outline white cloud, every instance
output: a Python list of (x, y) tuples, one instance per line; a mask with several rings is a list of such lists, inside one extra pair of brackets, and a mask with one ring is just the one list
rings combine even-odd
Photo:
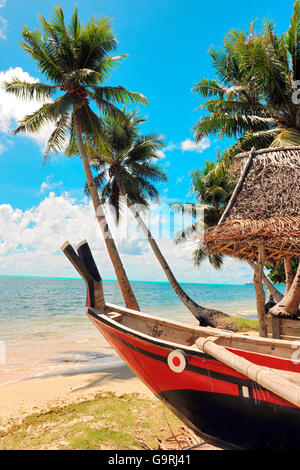
[(177, 148), (179, 147), (175, 144), (175, 143), (171, 141), (165, 148), (165, 151), (172, 151)]
[(121, 253), (135, 256), (136, 255), (141, 255), (146, 251), (148, 251), (148, 245), (146, 240), (132, 239), (122, 239), (119, 245), (120, 254)]
[[(0, 274), (69, 277), (77, 277), (77, 273), (60, 251), (60, 246), (68, 239), (74, 246), (83, 239), (87, 239), (95, 256), (100, 271), (104, 279), (113, 279), (115, 275), (104, 244), (91, 202), (84, 199), (78, 203), (67, 194), (57, 196), (52, 192), (41, 201), (39, 205), (24, 211), (14, 208), (8, 204), (0, 204)], [(196, 247), (189, 244), (178, 247), (166, 236), (163, 240), (158, 239), (159, 209), (155, 208), (151, 217), (151, 230), (156, 238), (161, 249), (179, 281), (206, 283), (240, 283), (249, 282), (252, 276), (251, 269), (244, 263), (227, 258), (224, 268), (217, 272), (206, 262), (199, 268), (193, 267), (192, 252)], [(108, 219), (116, 244), (120, 248), (121, 257), (130, 279), (140, 280), (165, 281), (165, 276), (145, 238), (136, 227), (133, 217), (129, 215), (132, 226), (131, 235), (126, 237), (128, 221), (125, 220), (118, 231), (114, 228), (112, 216), (108, 214)], [(168, 222), (167, 217), (163, 217), (163, 226), (167, 228)], [(148, 218), (145, 214), (144, 219), (148, 224)]]
[(198, 142), (192, 141), (192, 140), (188, 138), (181, 143), (181, 150), (184, 151), (194, 151), (198, 153), (202, 153), (205, 149), (209, 148), (211, 144), (209, 139), (208, 137), (204, 137)]
[(157, 157), (161, 159), (165, 158), (166, 156), (164, 152), (160, 150), (157, 150), (156, 153)]
[[(36, 100), (31, 101), (27, 101), (19, 99), (13, 95), (5, 92), (2, 84), (6, 81), (10, 81), (15, 78), (31, 83), (35, 83), (39, 81), (38, 79), (31, 76), (19, 67), (0, 72), (0, 132), (4, 134), (9, 134), (13, 128), (17, 127), (17, 123), (27, 115), (37, 110), (45, 102)], [(53, 125), (46, 126), (37, 134), (24, 134), (31, 138), (40, 145), (43, 146), (53, 130)]]
[(42, 194), (48, 191), (53, 190), (59, 186), (62, 186), (63, 182), (62, 181), (58, 182), (54, 182), (53, 179), (53, 175), (48, 175), (46, 179), (41, 185), (40, 190), (40, 194)]

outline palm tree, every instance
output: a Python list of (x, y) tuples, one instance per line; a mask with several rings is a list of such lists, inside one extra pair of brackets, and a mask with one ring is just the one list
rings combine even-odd
[(216, 76), (215, 80), (202, 79), (193, 87), (193, 91), (207, 100), (199, 107), (207, 113), (194, 125), (196, 141), (209, 134), (238, 139), (235, 144), (225, 153), (225, 157), (229, 157), (243, 150), (249, 150), (253, 147), (258, 148), (300, 145), (300, 108), (295, 89), (296, 81), (300, 79), (300, 0), (296, 0), (290, 26), (288, 32), (279, 36), (275, 33), (273, 23), (265, 22), (262, 34), (254, 34), (252, 23), (249, 33), (232, 30), (224, 40), (224, 50), (212, 48), (209, 53), (212, 58)]
[[(217, 163), (206, 161), (204, 169), (196, 170), (191, 173), (192, 186), (192, 190), (198, 200), (198, 204), (186, 204), (182, 205), (178, 203), (170, 204), (175, 211), (188, 212), (195, 216), (199, 213), (199, 209), (203, 208), (203, 219), (196, 220), (193, 224), (185, 228), (176, 234), (175, 243), (181, 243), (193, 238), (199, 230), (199, 226), (205, 230), (217, 224), (229, 200), (233, 191), (235, 182), (233, 177), (219, 155)], [(215, 255), (207, 254), (201, 245), (193, 252), (193, 257), (195, 265), (199, 266), (205, 259), (208, 259), (211, 265), (216, 269), (220, 269), (223, 263), (223, 255), (219, 254)]]
[(172, 287), (179, 298), (198, 320), (201, 325), (217, 326), (219, 324), (225, 324), (228, 316), (221, 312), (203, 307), (194, 302), (180, 286), (150, 231), (139, 214), (148, 207), (148, 199), (158, 199), (158, 192), (153, 183), (165, 182), (166, 178), (164, 171), (160, 169), (156, 163), (158, 157), (157, 152), (163, 143), (153, 135), (140, 136), (138, 130), (140, 125), (144, 120), (133, 111), (127, 113), (124, 109), (124, 116), (108, 117), (105, 122), (106, 126), (103, 135), (105, 143), (100, 148), (98, 143), (91, 142), (87, 149), (91, 164), (97, 173), (94, 179), (96, 186), (101, 193), (103, 202), (108, 201), (113, 209), (118, 222), (124, 203), (128, 207), (146, 236), (155, 255)]
[[(196, 214), (201, 206), (204, 210), (203, 219), (197, 220), (191, 225), (185, 228), (176, 235), (175, 243), (182, 243), (194, 238), (199, 231), (199, 224), (202, 229), (206, 230), (217, 225), (231, 197), (235, 184), (235, 177), (233, 176), (227, 161), (222, 159), (218, 153), (218, 159), (216, 163), (207, 161), (205, 167), (201, 170), (197, 170), (191, 173), (192, 183), (192, 190), (195, 194), (198, 200), (197, 204), (188, 204), (183, 206), (178, 203), (172, 204), (172, 208), (176, 210), (187, 211)], [(215, 269), (221, 269), (225, 257), (221, 254), (207, 254), (201, 243), (194, 252), (193, 257), (195, 265), (199, 266), (206, 258)], [(273, 298), (279, 302), (283, 296), (274, 286), (268, 277), (263, 273), (263, 281), (266, 287), (269, 297), (269, 302)], [(256, 266), (252, 261), (247, 263), (255, 270)]]
[[(86, 139), (91, 137), (100, 139), (103, 132), (103, 120), (101, 115), (119, 116), (121, 112), (115, 104), (129, 102), (146, 104), (147, 100), (143, 95), (129, 91), (121, 86), (113, 87), (104, 85), (111, 72), (124, 56), (114, 56), (108, 55), (116, 49), (117, 42), (111, 27), (111, 21), (106, 16), (101, 19), (94, 17), (85, 25), (80, 24), (77, 8), (75, 9), (69, 24), (65, 23), (63, 10), (59, 6), (54, 9), (49, 21), (40, 15), (40, 29), (32, 30), (25, 26), (22, 32), (23, 39), (21, 46), (32, 58), (36, 63), (38, 68), (48, 81), (48, 84), (23, 82), (16, 78), (5, 84), (6, 91), (26, 100), (37, 99), (46, 102), (37, 111), (24, 117), (15, 132), (37, 133), (43, 126), (54, 122), (55, 128), (48, 141), (45, 150), (44, 159), (52, 152), (57, 152), (77, 146), (81, 159), (96, 215), (102, 231), (107, 249), (115, 270), (127, 307), (138, 309), (138, 305), (109, 229), (92, 174), (85, 146)], [(99, 108), (100, 116), (96, 114), (90, 106), (94, 103)]]

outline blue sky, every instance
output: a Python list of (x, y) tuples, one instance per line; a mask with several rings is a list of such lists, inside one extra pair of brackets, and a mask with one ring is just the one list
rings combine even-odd
[[(224, 36), (231, 28), (246, 29), (255, 18), (259, 26), (264, 17), (275, 20), (278, 31), (287, 31), (294, 2), (282, 2), (278, 0), (252, 1), (250, 6), (244, 2), (230, 0), (213, 2), (168, 0), (79, 0), (75, 3), (69, 0), (61, 0), (60, 4), (63, 8), (66, 16), (70, 15), (75, 5), (79, 8), (80, 19), (84, 22), (94, 15), (113, 18), (113, 25), (119, 44), (117, 53), (129, 53), (128, 57), (112, 75), (111, 84), (123, 85), (129, 89), (143, 93), (149, 99), (149, 106), (140, 106), (140, 112), (149, 118), (144, 127), (144, 132), (154, 132), (163, 136), (167, 147), (161, 163), (168, 173), (168, 183), (159, 187), (164, 202), (179, 200), (183, 202), (191, 200), (190, 187), (190, 171), (203, 166), (205, 160), (213, 160), (218, 149), (222, 150), (229, 142), (217, 140), (213, 137), (203, 142), (200, 149), (193, 149), (192, 127), (199, 117), (199, 112), (194, 110), (201, 104), (199, 98), (191, 93), (192, 86), (202, 77), (213, 78), (213, 72), (207, 51), (211, 45), (221, 46)], [(11, 136), (11, 130), (15, 125), (19, 110), (2, 96), (0, 103), (0, 206), (10, 206), (14, 217), (38, 211), (42, 203), (49, 198), (49, 191), (53, 192), (56, 198), (63, 197), (67, 193), (73, 204), (82, 204), (84, 179), (80, 160), (76, 158), (71, 160), (61, 155), (50, 158), (46, 165), (41, 166), (43, 141), (24, 136)], [(17, 0), (0, 0), (0, 52), (1, 60), (0, 79), (6, 78), (9, 69), (20, 68), (22, 73), (41, 80), (38, 70), (32, 61), (19, 46), (22, 28), (25, 24), (32, 28), (36, 27), (38, 14), (43, 14), (47, 17), (57, 3), (50, 0), (30, 0), (26, 2)], [(2, 260), (0, 251), (0, 274), (9, 267), (9, 272), (15, 275), (12, 256), (18, 253), (34, 251), (35, 245), (24, 246), (20, 243), (4, 250), (5, 228), (0, 226), (0, 240), (3, 250)], [(131, 278), (143, 278), (135, 267), (136, 260), (132, 263)], [(42, 274), (56, 274), (46, 266)], [(183, 270), (182, 279), (192, 281)], [(24, 274), (31, 274), (29, 267), (24, 266)], [(158, 270), (154, 277), (161, 279)], [(241, 275), (236, 271), (235, 280)]]

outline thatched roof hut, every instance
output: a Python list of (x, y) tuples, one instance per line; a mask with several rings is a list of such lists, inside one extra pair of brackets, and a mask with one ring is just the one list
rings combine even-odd
[(209, 253), (219, 253), (251, 261), (257, 261), (259, 246), (264, 243), (266, 262), (275, 263), (281, 259), (293, 256), (300, 256), (300, 147), (293, 148), (267, 149), (257, 151), (253, 150), (249, 153), (242, 153), (236, 157), (235, 166), (240, 174), (240, 177), (230, 201), (222, 218), (217, 226), (207, 231), (204, 236), (205, 248)]

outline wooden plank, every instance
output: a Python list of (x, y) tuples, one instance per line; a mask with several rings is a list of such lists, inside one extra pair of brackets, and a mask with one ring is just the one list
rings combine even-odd
[(291, 327), (300, 328), (300, 320), (296, 320), (280, 318), (281, 326), (285, 327), (286, 326)]
[(109, 317), (114, 320), (118, 320), (124, 315), (122, 314), (117, 312), (113, 312), (113, 311), (109, 313)]
[(300, 336), (300, 320), (285, 319), (277, 317), (269, 316), (267, 319), (268, 330), (268, 334), (277, 339), (293, 341), (297, 340)]
[[(106, 304), (106, 313), (113, 311), (123, 313), (124, 317), (121, 324), (127, 323), (126, 317), (132, 318), (129, 328), (151, 336), (153, 335), (153, 327), (164, 330), (162, 340), (171, 342), (169, 334), (172, 330), (172, 341), (176, 331), (181, 332), (178, 336), (184, 346), (194, 348), (192, 345), (197, 338), (202, 337), (214, 336), (218, 338), (218, 344), (235, 349), (245, 350), (251, 352), (289, 359), (294, 351), (294, 345), (289, 339), (295, 340), (297, 338), (283, 337), (279, 339), (254, 337), (237, 333), (227, 332), (215, 328), (196, 326), (189, 326), (183, 323), (168, 320), (124, 307), (111, 304)], [(187, 340), (193, 337), (194, 340), (192, 344), (187, 344)], [(94, 309), (89, 309), (95, 313), (101, 313)]]
[(282, 340), (285, 340), (293, 342), (294, 341), (299, 341), (299, 337), (295, 336), (285, 335), (281, 335)]
[(281, 335), (299, 336), (300, 334), (300, 328), (285, 327), (281, 327)]

